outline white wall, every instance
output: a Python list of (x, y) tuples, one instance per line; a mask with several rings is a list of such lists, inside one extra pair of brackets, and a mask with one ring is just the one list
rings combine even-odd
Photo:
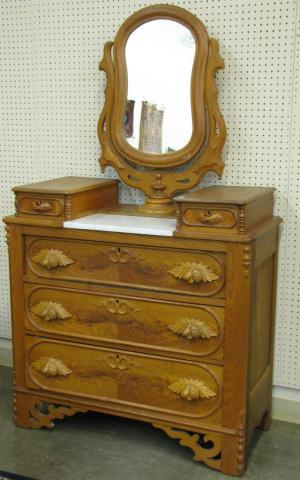
[[(202, 19), (210, 35), (219, 38), (221, 53), (225, 59), (226, 70), (218, 76), (221, 105), (228, 127), (228, 139), (224, 153), (226, 166), (222, 184), (274, 186), (278, 189), (276, 199), (276, 212), (284, 218), (280, 246), (275, 364), (275, 385), (300, 389), (299, 323), (300, 295), (299, 289), (300, 269), (300, 229), (298, 184), (300, 180), (299, 139), (300, 108), (299, 59), (300, 26), (296, 0), (192, 0), (171, 2), (186, 8)], [(121, 22), (137, 9), (154, 2), (119, 0), (1, 0), (0, 11), (2, 28), (0, 29), (1, 69), (0, 85), (1, 121), (0, 153), (1, 157), (1, 207), (3, 215), (13, 212), (13, 196), (10, 190), (13, 185), (70, 174), (76, 175), (101, 176), (98, 164), (99, 148), (96, 132), (96, 125), (103, 101), (104, 78), (98, 71), (98, 61), (101, 57), (104, 42), (113, 38)], [(11, 337), (9, 313), (8, 278), (6, 248), (3, 228), (1, 232), (0, 259), (0, 336), (7, 338)], [(129, 202), (140, 202), (143, 195), (123, 187), (121, 200)], [(219, 182), (212, 174), (203, 184)], [(110, 169), (105, 176), (116, 176)]]

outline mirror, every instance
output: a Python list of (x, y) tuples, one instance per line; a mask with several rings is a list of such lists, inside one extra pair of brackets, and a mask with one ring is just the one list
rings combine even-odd
[(141, 151), (154, 154), (169, 153), (182, 149), (187, 145), (191, 137), (193, 129), (191, 103), (191, 82), (192, 72), (195, 55), (195, 40), (191, 31), (179, 22), (165, 19), (158, 19), (142, 24), (132, 32), (127, 41), (125, 52), (127, 68), (127, 97), (124, 130), (125, 137), (131, 146)]
[(209, 170), (221, 175), (224, 165), (220, 155), (226, 138), (226, 127), (217, 103), (218, 92), (215, 82), (215, 72), (225, 64), (220, 56), (217, 40), (210, 38), (202, 22), (193, 14), (175, 5), (161, 4), (146, 7), (129, 16), (120, 27), (114, 40), (105, 42), (103, 57), (99, 66), (106, 75), (105, 102), (98, 123), (98, 134), (101, 146), (100, 164), (103, 172), (108, 165), (114, 167), (125, 184), (144, 191), (147, 197), (145, 205), (139, 207), (141, 212), (158, 215), (168, 215), (174, 211), (173, 194), (194, 188)]

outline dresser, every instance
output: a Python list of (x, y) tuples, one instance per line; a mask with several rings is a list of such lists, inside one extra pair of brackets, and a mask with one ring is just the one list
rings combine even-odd
[[(137, 213), (135, 206), (118, 205), (118, 181), (73, 177), (63, 178), (14, 188), (16, 200), (16, 213), (5, 218), (9, 252), (14, 356), (14, 408), (16, 425), (25, 428), (53, 428), (55, 420), (80, 412), (93, 411), (149, 422), (192, 451), (194, 459), (226, 474), (242, 475), (245, 469), (249, 439), (256, 426), (267, 430), (270, 424), (273, 341), (277, 251), (279, 218), (273, 216), (273, 189), (256, 187), (212, 187), (175, 197), (177, 213), (163, 218)], [(153, 228), (146, 226), (153, 219)]]

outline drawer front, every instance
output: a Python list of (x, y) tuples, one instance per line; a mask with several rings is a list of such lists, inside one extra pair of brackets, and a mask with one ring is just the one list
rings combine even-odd
[(198, 419), (208, 417), (216, 419), (220, 418), (221, 391), (222, 379), (222, 367), (167, 359), (109, 349), (53, 341), (42, 339), (27, 338), (27, 350), (26, 383), (27, 387), (69, 394), (116, 403)]
[(126, 298), (114, 295), (108, 296), (96, 293), (48, 287), (39, 287), (28, 284), (25, 286), (26, 298), (26, 329), (68, 336), (75, 336), (92, 340), (103, 341), (154, 349), (166, 354), (184, 354), (196, 356), (207, 356), (218, 360), (222, 359), (224, 307), (189, 306), (176, 303)]
[(22, 215), (42, 215), (58, 217), (64, 215), (64, 202), (63, 198), (57, 198), (49, 196), (35, 195), (16, 195), (16, 208), (17, 214)]
[(237, 225), (238, 219), (238, 214), (237, 209), (224, 209), (212, 208), (190, 207), (185, 210), (183, 214), (183, 222), (185, 225), (197, 227), (207, 227), (222, 228), (231, 229)]
[(27, 268), (26, 272), (31, 281), (38, 281), (39, 278), (66, 280), (126, 286), (142, 289), (151, 289), (160, 291), (207, 296), (214, 295), (223, 298), (225, 293), (223, 288), (225, 279), (224, 254), (216, 253), (145, 247), (114, 245), (97, 242), (72, 241), (48, 238), (42, 239), (36, 239), (28, 237), (26, 250), (27, 260)]

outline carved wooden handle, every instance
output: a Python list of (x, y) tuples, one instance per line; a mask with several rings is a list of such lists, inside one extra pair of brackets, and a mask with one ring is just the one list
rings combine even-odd
[(34, 262), (45, 268), (50, 269), (60, 267), (65, 267), (75, 262), (66, 256), (62, 251), (55, 249), (42, 249), (34, 256), (30, 259)]
[(111, 298), (103, 302), (101, 302), (101, 305), (108, 311), (113, 314), (125, 315), (131, 313), (133, 313), (141, 311), (140, 309), (136, 308), (134, 304), (131, 302), (124, 300), (123, 300)]
[(52, 207), (50, 203), (43, 200), (36, 200), (32, 202), (32, 208), (36, 211), (40, 211), (45, 212), (50, 211)]
[(178, 335), (180, 335), (190, 340), (195, 339), (209, 339), (218, 335), (218, 334), (202, 321), (198, 319), (188, 318), (182, 318), (177, 320), (168, 326), (169, 330)]
[(72, 372), (61, 360), (51, 357), (42, 357), (31, 363), (31, 367), (38, 372), (44, 374), (44, 375), (53, 377), (58, 376), (66, 376), (71, 374)]
[(194, 400), (199, 400), (197, 399), (203, 400), (211, 398), (216, 396), (216, 392), (212, 390), (202, 381), (191, 379), (186, 378), (182, 378), (177, 380), (168, 387), (172, 392), (178, 394), (182, 398), (189, 401)]
[(123, 355), (116, 354), (112, 354), (107, 357), (107, 364), (110, 368), (114, 369), (125, 370), (129, 368), (135, 367), (139, 367), (139, 365), (130, 360), (127, 356)]
[(200, 213), (199, 215), (199, 219), (202, 223), (206, 223), (215, 224), (219, 223), (223, 221), (223, 216), (217, 213), (213, 214), (209, 211), (206, 213)]
[(65, 320), (73, 316), (60, 304), (55, 302), (49, 301), (41, 301), (31, 308), (30, 311), (41, 318), (47, 321)]
[(212, 271), (210, 267), (206, 265), (201, 263), (189, 262), (183, 262), (170, 270), (169, 269), (169, 273), (173, 275), (174, 277), (185, 281), (189, 283), (211, 282), (219, 278), (216, 273)]

